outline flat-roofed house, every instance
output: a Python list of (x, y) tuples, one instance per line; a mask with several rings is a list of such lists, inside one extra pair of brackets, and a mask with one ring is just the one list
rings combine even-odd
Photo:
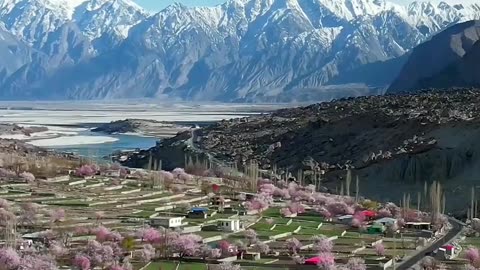
[(220, 230), (227, 232), (236, 232), (240, 230), (241, 228), (240, 220), (238, 219), (221, 219), (217, 220), (217, 225)]
[(182, 226), (182, 223), (183, 217), (158, 217), (158, 216), (150, 219), (150, 224), (155, 227), (174, 228)]

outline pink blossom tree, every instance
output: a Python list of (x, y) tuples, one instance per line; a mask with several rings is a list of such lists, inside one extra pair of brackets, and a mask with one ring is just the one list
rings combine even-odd
[(335, 259), (332, 253), (328, 252), (326, 253), (319, 253), (318, 255), (319, 261), (318, 265), (319, 269), (324, 270), (331, 270), (335, 269)]
[(239, 265), (235, 265), (230, 262), (224, 262), (222, 263), (217, 266), (217, 270), (241, 270), (241, 266)]
[(73, 261), (73, 266), (80, 270), (90, 270), (91, 265), (90, 260), (89, 258), (83, 255), (76, 255)]
[(315, 212), (319, 213), (321, 217), (327, 218), (327, 219), (332, 217), (332, 215), (325, 207), (321, 206), (314, 208)]
[(4, 199), (0, 198), (0, 208), (7, 210), (10, 208), (10, 202)]
[(385, 256), (385, 247), (382, 243), (378, 243), (374, 245), (375, 251), (378, 256)]
[(214, 248), (216, 249), (211, 249), (209, 255), (208, 253), (208, 258), (213, 259), (220, 258), (222, 255), (222, 253), (220, 249), (218, 249)]
[(244, 236), (250, 245), (257, 242), (257, 234), (254, 230), (250, 229), (248, 229), (244, 231)]
[(193, 256), (197, 254), (200, 250), (202, 238), (200, 236), (193, 234), (188, 234), (184, 235), (181, 235), (173, 241), (172, 245), (173, 245), (174, 250), (178, 253), (179, 253), (180, 257), (191, 256)]
[(354, 257), (355, 258), (350, 258), (347, 263), (347, 269), (352, 270), (366, 270), (365, 260), (364, 262), (364, 260), (360, 258)]
[(174, 177), (178, 177), (179, 175), (184, 174), (186, 173), (184, 169), (182, 168), (176, 168), (172, 171), (172, 175), (173, 173)]
[(305, 258), (301, 256), (293, 256), (292, 259), (295, 264), (299, 265), (303, 265), (305, 262)]
[(128, 270), (126, 269), (122, 266), (118, 264), (115, 264), (108, 268), (108, 270)]
[(392, 213), (387, 209), (386, 208), (382, 208), (377, 211), (377, 217), (380, 218), (388, 217), (392, 217)]
[(261, 212), (267, 209), (273, 201), (272, 197), (266, 194), (258, 194), (254, 199), (246, 203), (245, 205), (249, 211), (254, 211)]
[(150, 262), (155, 256), (155, 249), (152, 245), (148, 244), (144, 244), (142, 249), (141, 252), (141, 260), (146, 263), (146, 262)]
[(305, 208), (304, 207), (301, 203), (295, 202), (294, 202), (290, 204), (288, 208), (289, 208), (290, 212), (294, 214), (300, 214), (305, 212)]
[(86, 164), (77, 169), (75, 173), (77, 176), (84, 177), (89, 177), (93, 176), (97, 173), (97, 169), (99, 169), (93, 165)]
[(474, 267), (480, 266), (480, 253), (478, 249), (473, 247), (471, 247), (466, 250), (465, 255), (466, 258), (472, 266), (476, 266)]
[(390, 216), (393, 217), (399, 217), (401, 213), (401, 209), (398, 206), (391, 202), (385, 204), (384, 208), (390, 212)]
[(307, 185), (305, 188), (305, 192), (306, 191), (313, 194), (314, 193), (316, 192), (316, 188), (315, 185), (309, 184), (311, 185)]
[(60, 208), (59, 209), (55, 209), (51, 211), (50, 211), (49, 215), (50, 217), (50, 221), (51, 223), (55, 223), (63, 221), (65, 218), (65, 210)]
[(118, 243), (122, 241), (123, 240), (123, 236), (118, 232), (117, 231), (113, 231), (107, 236), (107, 240), (111, 242), (116, 242)]
[(261, 241), (258, 241), (255, 246), (254, 248), (256, 252), (258, 252), (262, 254), (268, 254), (270, 251), (270, 247), (265, 243)]
[(19, 221), (24, 225), (33, 225), (37, 223), (38, 222), (39, 214), (39, 205), (34, 203), (28, 202), (29, 203), (22, 204), (21, 207), (22, 211), (19, 216)]
[(27, 254), (22, 257), (19, 269), (30, 269), (35, 270), (40, 269), (38, 270), (49, 269), (58, 269), (56, 262), (52, 256), (39, 254)]
[(0, 269), (3, 270), (17, 270), (21, 263), (21, 258), (17, 252), (11, 248), (4, 248), (0, 249)]
[(286, 189), (276, 188), (273, 194), (273, 196), (283, 198), (281, 199), (286, 199), (286, 200), (291, 198), (290, 194), (288, 190), (289, 189)]
[(396, 223), (398, 227), (398, 228), (402, 228), (404, 227), (406, 223), (404, 219), (400, 218), (397, 218)]
[(90, 232), (89, 228), (84, 227), (82, 226), (78, 226), (80, 227), (75, 227), (74, 232), (75, 235), (77, 236), (81, 236), (89, 234)]
[(96, 236), (96, 240), (99, 242), (103, 242), (107, 241), (109, 236), (111, 233), (111, 231), (107, 228), (103, 226), (99, 226), (96, 230), (95, 234)]
[(200, 246), (199, 251), (199, 256), (204, 260), (211, 257), (210, 256), (212, 251), (212, 249), (209, 245), (205, 244), (204, 244)]
[(187, 173), (183, 173), (183, 174), (178, 175), (178, 179), (184, 182), (185, 183), (190, 182), (194, 179), (193, 176)]
[(326, 205), (327, 209), (333, 216), (342, 215), (353, 214), (355, 210), (344, 202), (341, 202), (337, 201)]
[(269, 195), (269, 196), (273, 196), (277, 188), (272, 184), (270, 183), (264, 183), (260, 185), (258, 189), (260, 193), (263, 193)]
[(295, 255), (297, 254), (300, 249), (303, 245), (302, 244), (298, 239), (294, 238), (290, 238), (285, 241), (285, 246), (287, 250), (288, 250), (290, 254)]
[(6, 225), (10, 223), (14, 223), (16, 222), (16, 218), (15, 214), (9, 211), (4, 208), (0, 208), (0, 226), (8, 226)]
[(5, 178), (11, 178), (16, 176), (16, 173), (10, 170), (4, 169), (5, 168), (0, 168), (0, 177)]
[(222, 255), (225, 256), (229, 256), (230, 254), (230, 249), (231, 245), (228, 241), (224, 240), (220, 240), (222, 241), (219, 241), (218, 246), (220, 250)]
[(399, 229), (398, 225), (396, 224), (398, 223), (391, 223), (393, 224), (388, 224), (386, 229), (387, 233), (392, 234), (396, 233)]
[(57, 258), (62, 256), (68, 253), (68, 251), (63, 244), (60, 243), (56, 241), (52, 241), (50, 244), (50, 249), (49, 247), (50, 252), (53, 256), (57, 257)]
[(319, 252), (323, 253), (327, 253), (332, 251), (333, 247), (333, 242), (327, 237), (323, 235), (317, 235), (312, 237), (313, 247), (313, 249)]
[(285, 217), (289, 217), (293, 214), (290, 210), (289, 208), (284, 208), (280, 209), (280, 214)]
[(137, 235), (141, 238), (142, 242), (145, 241), (148, 243), (152, 244), (156, 244), (160, 242), (162, 236), (161, 235), (159, 231), (153, 228), (144, 228), (139, 231), (138, 231)]
[(28, 172), (24, 172), (19, 175), (20, 177), (21, 178), (27, 182), (34, 182), (36, 178), (35, 177), (32, 173)]

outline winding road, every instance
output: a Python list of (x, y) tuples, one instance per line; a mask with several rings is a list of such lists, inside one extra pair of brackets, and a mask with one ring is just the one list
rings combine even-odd
[(450, 223), (452, 227), (448, 233), (441, 238), (434, 242), (430, 245), (419, 251), (414, 255), (401, 262), (397, 263), (396, 270), (405, 270), (409, 269), (422, 260), (426, 256), (430, 253), (436, 250), (442, 246), (450, 242), (459, 236), (463, 229), (465, 224), (453, 218), (449, 218)]

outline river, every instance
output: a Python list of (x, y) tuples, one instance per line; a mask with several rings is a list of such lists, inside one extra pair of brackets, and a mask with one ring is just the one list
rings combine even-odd
[(159, 138), (145, 137), (137, 135), (122, 135), (94, 133), (89, 130), (107, 122), (128, 119), (146, 119), (169, 122), (181, 122), (191, 124), (211, 122), (266, 113), (276, 109), (292, 106), (292, 104), (220, 104), (157, 103), (153, 100), (146, 101), (128, 101), (112, 103), (104, 102), (16, 102), (0, 103), (0, 123), (13, 123), (23, 126), (46, 126), (49, 131), (36, 133), (29, 137), (20, 135), (4, 135), (0, 134), (0, 138), (9, 138), (23, 140), (38, 146), (65, 152), (70, 152), (96, 159), (101, 158), (119, 150), (147, 149), (154, 146)]

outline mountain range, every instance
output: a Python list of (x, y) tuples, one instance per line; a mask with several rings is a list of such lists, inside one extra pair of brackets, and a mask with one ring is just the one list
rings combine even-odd
[(161, 98), (202, 101), (286, 101), (323, 100), (347, 96), (382, 93), (403, 67), (412, 49), (431, 38), (435, 34), (459, 22), (480, 19), (480, 4), (455, 4), (428, 2), (414, 2), (405, 7), (381, 0), (230, 0), (216, 7), (191, 7), (175, 4), (155, 14), (149, 14), (130, 0), (0, 0), (0, 80), (0, 99), (76, 99)]

